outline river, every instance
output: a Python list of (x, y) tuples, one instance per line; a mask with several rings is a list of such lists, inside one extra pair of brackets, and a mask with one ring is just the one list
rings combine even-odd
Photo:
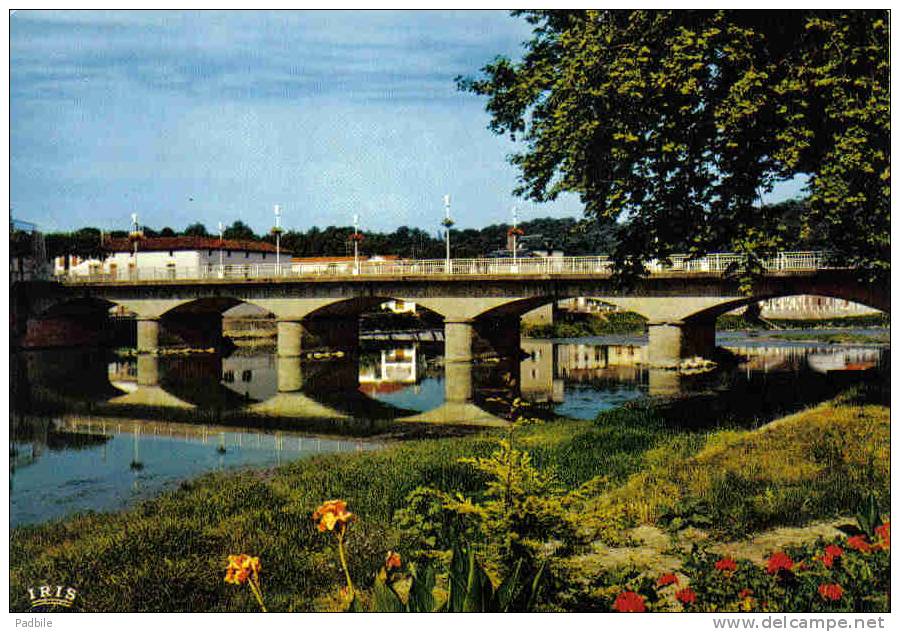
[(359, 358), (283, 359), (268, 348), (242, 348), (225, 357), (214, 355), (118, 357), (104, 350), (62, 350), (11, 354), (10, 480), (10, 525), (15, 526), (62, 518), (78, 512), (116, 510), (207, 472), (243, 467), (266, 467), (326, 453), (345, 453), (373, 449), (413, 431), (419, 436), (504, 424), (504, 402), (519, 396), (543, 411), (577, 419), (593, 419), (599, 412), (640, 398), (694, 395), (697, 406), (688, 409), (696, 425), (730, 423), (750, 426), (822, 400), (856, 380), (876, 380), (887, 385), (890, 352), (885, 345), (831, 345), (766, 339), (727, 331), (716, 338), (727, 360), (715, 371), (679, 373), (644, 366), (645, 337), (611, 337), (553, 341), (523, 340), (521, 360), (443, 365), (441, 343), (364, 340)]

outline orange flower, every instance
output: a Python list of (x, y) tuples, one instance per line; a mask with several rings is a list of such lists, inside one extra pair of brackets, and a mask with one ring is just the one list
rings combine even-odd
[(355, 515), (347, 511), (345, 501), (341, 500), (330, 500), (323, 503), (312, 515), (313, 520), (319, 520), (318, 529), (320, 532), (331, 531), (338, 525), (345, 526), (355, 519)]
[(258, 576), (261, 569), (259, 558), (250, 556), (245, 554), (239, 555), (229, 555), (226, 571), (225, 582), (235, 584), (242, 584), (252, 577), (253, 581), (258, 582)]
[(646, 612), (646, 607), (644, 597), (632, 591), (624, 591), (617, 596), (612, 608), (619, 612)]
[(657, 581), (657, 586), (662, 587), (674, 584), (678, 585), (679, 581), (676, 575), (672, 573), (667, 573), (662, 575), (661, 575)]
[(884, 549), (890, 549), (890, 524), (891, 523), (887, 522), (875, 528), (875, 531), (880, 540), (880, 547)]
[(720, 571), (727, 572), (734, 572), (737, 568), (736, 562), (732, 558), (728, 557), (725, 557), (718, 560), (715, 565), (715, 568)]
[(783, 570), (788, 572), (792, 569), (794, 562), (786, 553), (780, 551), (771, 555), (767, 562), (767, 572), (774, 575)]
[(402, 563), (401, 556), (397, 553), (389, 550), (385, 563), (385, 567), (387, 570), (398, 569), (401, 567)]
[(675, 597), (683, 604), (692, 604), (696, 603), (697, 595), (691, 588), (687, 587), (680, 590), (675, 593)]
[(869, 553), (872, 549), (872, 545), (867, 540), (865, 535), (856, 535), (847, 539), (847, 546), (862, 553)]
[(839, 584), (821, 584), (818, 589), (820, 596), (824, 599), (832, 601), (837, 601), (841, 599), (844, 591)]

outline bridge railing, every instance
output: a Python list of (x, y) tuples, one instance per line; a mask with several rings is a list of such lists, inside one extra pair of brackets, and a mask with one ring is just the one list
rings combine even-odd
[[(464, 259), (410, 260), (349, 261), (321, 262), (297, 262), (278, 264), (209, 265), (197, 267), (121, 268), (111, 271), (96, 268), (89, 271), (71, 271), (60, 279), (68, 283), (80, 283), (152, 281), (330, 278), (381, 277), (425, 277), (438, 276), (471, 277), (506, 275), (513, 276), (542, 276), (565, 275), (610, 276), (614, 262), (607, 256), (573, 257), (474, 258)], [(669, 262), (650, 261), (647, 265), (651, 275), (679, 273), (722, 274), (743, 262), (743, 255), (731, 253), (715, 253), (700, 257), (678, 255), (671, 257)], [(772, 271), (811, 271), (826, 268), (824, 252), (805, 251), (801, 252), (782, 252), (762, 262), (765, 268)]]

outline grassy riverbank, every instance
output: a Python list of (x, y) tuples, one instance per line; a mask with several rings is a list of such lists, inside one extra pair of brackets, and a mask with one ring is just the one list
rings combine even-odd
[[(317, 532), (310, 513), (325, 499), (342, 497), (359, 517), (348, 540), (351, 574), (366, 588), (389, 548), (407, 554), (408, 541), (398, 528), (397, 511), (407, 506), (406, 496), (423, 484), (477, 499), (487, 480), (459, 457), (488, 456), (496, 447), (496, 431), (473, 436), (404, 442), (378, 452), (324, 456), (265, 471), (208, 475), (126, 512), (78, 517), (37, 527), (14, 529), (11, 534), (10, 598), (13, 611), (27, 609), (27, 586), (46, 583), (77, 586), (84, 611), (183, 610), (208, 611), (253, 609), (252, 596), (222, 582), (225, 556), (246, 551), (262, 559), (266, 600), (271, 610), (308, 610), (322, 607), (322, 596), (336, 593), (342, 576), (331, 538)], [(594, 422), (556, 421), (517, 430), (516, 446), (528, 450), (540, 471), (555, 472), (558, 485), (567, 490), (592, 481), (570, 510), (578, 514), (580, 525), (596, 525), (599, 534), (612, 524), (626, 525), (648, 520), (671, 525), (675, 516), (687, 520), (705, 513), (710, 522), (733, 516), (722, 525), (728, 532), (743, 531), (852, 512), (861, 498), (871, 491), (888, 498), (889, 409), (844, 399), (794, 415), (755, 432), (725, 428), (688, 432), (689, 419), (672, 419), (661, 409), (639, 406), (602, 413)]]
[[(871, 328), (876, 327), (881, 328), (890, 327), (890, 315), (885, 313), (817, 319), (766, 319), (767, 322), (780, 329), (849, 328), (850, 329)], [(716, 324), (717, 330), (760, 330), (764, 328), (760, 322), (746, 320), (743, 315), (726, 314), (718, 318)]]
[(792, 333), (769, 332), (764, 337), (779, 340), (797, 342), (819, 342), (827, 344), (890, 344), (890, 333), (863, 334), (839, 332), (841, 333), (822, 333), (814, 332)]

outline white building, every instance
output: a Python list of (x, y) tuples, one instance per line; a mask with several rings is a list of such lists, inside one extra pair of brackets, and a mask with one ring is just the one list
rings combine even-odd
[[(54, 263), (54, 273), (58, 275), (67, 273), (76, 275), (107, 274), (114, 277), (126, 277), (134, 271), (143, 272), (153, 271), (156, 276), (168, 274), (182, 276), (220, 265), (274, 264), (276, 260), (276, 247), (272, 244), (260, 241), (219, 239), (215, 237), (180, 236), (176, 237), (150, 237), (138, 239), (136, 243), (128, 238), (108, 239), (102, 244), (107, 253), (103, 259), (82, 259), (73, 255), (68, 256), (68, 271), (65, 256), (57, 257)], [(288, 265), (290, 253), (282, 250), (282, 264)]]

